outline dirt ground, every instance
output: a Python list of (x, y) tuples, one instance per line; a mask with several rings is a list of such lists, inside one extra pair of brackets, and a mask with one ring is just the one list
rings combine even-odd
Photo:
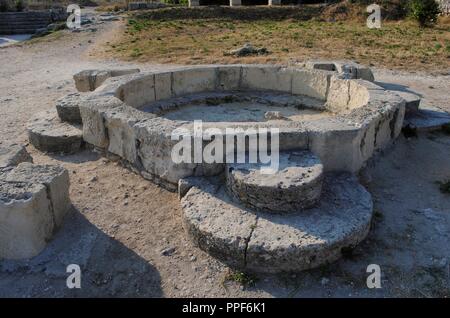
[[(82, 296), (147, 297), (423, 297), (450, 297), (450, 194), (440, 193), (437, 181), (450, 179), (450, 136), (439, 133), (427, 133), (411, 139), (399, 138), (395, 145), (376, 158), (363, 173), (363, 180), (374, 199), (375, 211), (373, 226), (368, 238), (349, 256), (333, 264), (315, 270), (294, 274), (256, 275), (254, 285), (245, 287), (234, 281), (227, 279), (229, 271), (227, 267), (191, 245), (186, 239), (180, 219), (180, 209), (176, 194), (162, 189), (98, 154), (87, 150), (71, 156), (44, 155), (30, 145), (26, 146), (36, 163), (55, 163), (66, 167), (70, 173), (73, 208), (63, 227), (40, 255), (28, 261), (0, 261), (0, 297), (78, 297)], [(0, 49), (0, 144), (14, 142), (27, 144), (25, 125), (28, 118), (36, 112), (54, 107), (56, 99), (75, 90), (71, 76), (82, 69), (128, 65), (124, 62), (99, 60), (89, 55), (112, 39), (121, 24), (116, 22), (95, 25), (96, 31), (85, 31), (77, 33), (64, 32), (57, 36), (27, 44)], [(413, 90), (421, 94), (425, 103), (450, 112), (450, 77), (376, 69), (377, 81)], [(66, 267), (70, 264), (79, 264), (82, 270), (82, 289), (71, 290), (66, 287)], [(382, 271), (382, 289), (366, 288), (366, 269), (369, 264), (379, 264)], [(144, 70), (163, 68), (167, 66), (148, 64), (132, 64)]]

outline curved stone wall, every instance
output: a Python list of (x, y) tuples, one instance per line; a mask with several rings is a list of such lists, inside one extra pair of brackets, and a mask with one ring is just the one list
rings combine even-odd
[[(218, 65), (177, 68), (169, 71), (141, 73), (110, 78), (80, 103), (80, 112), (83, 123), (83, 138), (87, 142), (120, 156), (141, 172), (143, 176), (158, 182), (172, 190), (176, 189), (176, 184), (180, 178), (195, 175), (213, 175), (223, 171), (223, 164), (174, 164), (171, 159), (171, 149), (178, 141), (171, 141), (171, 133), (178, 128), (192, 129), (193, 122), (187, 121), (174, 121), (141, 109), (159, 101), (208, 92), (227, 91), (276, 91), (299, 96), (306, 96), (323, 103), (325, 109), (334, 115), (324, 118), (299, 122), (291, 121), (277, 121), (275, 126), (273, 122), (233, 123), (236, 127), (278, 127), (280, 131), (280, 150), (309, 149), (321, 158), (325, 171), (358, 171), (373, 152), (386, 146), (400, 133), (404, 115), (404, 100), (374, 84), (363, 80), (346, 79), (335, 72), (297, 68), (289, 68), (267, 65)], [(213, 123), (220, 129), (225, 129), (229, 123)]]

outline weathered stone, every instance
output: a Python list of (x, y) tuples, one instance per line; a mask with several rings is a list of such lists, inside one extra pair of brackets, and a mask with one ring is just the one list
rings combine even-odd
[[(184, 115), (182, 107), (187, 107), (195, 100), (201, 100), (208, 105), (224, 108), (238, 97), (246, 103), (253, 102), (276, 107), (285, 106), (308, 112), (312, 110), (324, 113), (310, 116), (288, 116), (288, 120), (270, 121), (257, 114), (253, 116), (255, 110), (246, 108), (249, 120), (235, 119), (235, 111), (225, 112), (223, 122), (213, 114), (210, 118), (211, 122), (204, 122), (204, 128), (217, 128), (224, 133), (227, 127), (238, 127), (244, 129), (279, 128), (280, 150), (309, 149), (320, 157), (326, 171), (342, 171), (357, 172), (372, 155), (374, 151), (384, 148), (398, 136), (404, 116), (404, 100), (372, 83), (321, 70), (279, 67), (272, 65), (221, 65), (176, 68), (169, 71), (133, 74), (109, 79), (80, 105), (80, 111), (83, 121), (83, 136), (85, 141), (108, 151), (110, 134), (116, 139), (110, 150), (127, 160), (145, 175), (176, 188), (179, 179), (194, 175), (207, 175), (220, 172), (223, 167), (222, 163), (203, 164), (185, 163), (174, 164), (170, 153), (177, 142), (170, 139), (175, 128), (185, 128), (192, 132), (194, 119), (188, 110)], [(114, 123), (108, 121), (105, 115), (114, 109)], [(204, 96), (213, 93), (224, 95), (212, 99)], [(336, 70), (342, 66), (333, 64)], [(289, 98), (277, 96), (289, 94)], [(284, 111), (275, 110), (284, 115)], [(175, 112), (180, 112), (177, 118)]]
[(27, 162), (19, 164), (19, 165), (6, 175), (5, 180), (12, 182), (27, 182), (31, 183), (42, 184), (46, 187), (51, 204), (52, 213), (56, 227), (61, 226), (65, 215), (71, 206), (69, 195), (69, 186), (70, 184), (68, 172), (65, 168), (53, 165), (35, 165)]
[(83, 141), (81, 127), (67, 123), (61, 122), (55, 110), (39, 113), (27, 123), (27, 129), (30, 142), (38, 149), (45, 152), (53, 152), (72, 153), (79, 150)]
[(361, 79), (366, 80), (372, 82), (374, 81), (374, 76), (370, 68), (352, 61), (314, 61), (308, 61), (305, 63), (299, 64), (303, 67), (310, 69), (317, 69), (337, 72), (343, 76), (348, 79)]
[(181, 200), (184, 226), (190, 238), (197, 246), (230, 265), (243, 269), (260, 272), (300, 271), (320, 266), (336, 260), (341, 256), (344, 249), (354, 247), (365, 238), (369, 230), (372, 214), (372, 202), (370, 194), (348, 174), (333, 174), (326, 177), (322, 197), (317, 207), (297, 213), (282, 215), (249, 211), (230, 199), (223, 188), (204, 179), (202, 184), (193, 186)]
[(119, 76), (141, 72), (139, 69), (114, 69), (112, 70), (85, 70), (78, 73), (73, 76), (77, 90), (81, 92), (86, 92), (94, 90), (102, 84), (107, 78)]
[(81, 124), (82, 122), (79, 107), (80, 103), (82, 103), (82, 95), (79, 93), (73, 93), (63, 97), (56, 102), (56, 109), (59, 117), (62, 121), (71, 123), (76, 124)]
[(15, 166), (22, 162), (33, 162), (32, 157), (28, 153), (25, 147), (21, 145), (15, 144), (8, 145), (2, 145), (0, 148), (0, 170), (4, 168), (11, 167)]
[(54, 225), (50, 208), (51, 204), (47, 196), (46, 186), (39, 184), (35, 184), (24, 182), (7, 182), (0, 179), (0, 258), (13, 259), (17, 259), (30, 258), (40, 253), (44, 248), (47, 242), (51, 237)]
[(257, 218), (256, 215), (247, 212), (234, 204), (232, 200), (227, 197), (223, 190), (219, 186), (212, 184), (205, 180), (200, 187), (192, 187), (181, 201), (183, 212), (183, 225), (193, 243), (197, 246), (211, 255), (233, 266), (241, 268), (245, 266), (245, 256), (247, 245)]
[(308, 151), (297, 151), (286, 153), (280, 153), (279, 158), (279, 166), (277, 171), (263, 171), (264, 165), (259, 163), (248, 163), (242, 164), (236, 163), (227, 165), (226, 169), (227, 183), (227, 187), (230, 193), (241, 203), (251, 209), (280, 213), (285, 213), (296, 212), (310, 207), (317, 203), (321, 193), (323, 177), (323, 167), (318, 158)]
[(15, 259), (32, 258), (43, 250), (55, 231), (62, 223), (65, 215), (70, 208), (69, 187), (69, 178), (67, 170), (61, 167), (46, 165), (34, 165), (25, 161), (11, 170), (0, 174), (0, 258)]
[(405, 108), (406, 114), (414, 114), (418, 113), (420, 105), (421, 99), (421, 97), (415, 94), (409, 92), (399, 91), (391, 91), (391, 92), (396, 94), (405, 100), (406, 104), (405, 103)]

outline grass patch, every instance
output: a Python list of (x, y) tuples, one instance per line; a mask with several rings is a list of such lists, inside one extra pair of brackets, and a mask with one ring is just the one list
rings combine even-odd
[(258, 279), (254, 276), (247, 273), (242, 272), (238, 271), (233, 271), (229, 270), (231, 271), (226, 275), (224, 279), (224, 283), (231, 281), (235, 282), (245, 287), (250, 287), (254, 286), (257, 280)]
[[(356, 20), (329, 22), (317, 19), (317, 9), (291, 9), (280, 12), (272, 8), (245, 9), (241, 10), (224, 7), (205, 7), (204, 9), (194, 10), (179, 8), (172, 10), (163, 9), (134, 15), (130, 18), (123, 34), (107, 50), (107, 54), (126, 60), (137, 60), (141, 62), (175, 63), (180, 64), (235, 63), (275, 63), (286, 64), (293, 60), (310, 58), (353, 59), (368, 65), (409, 70), (442, 70), (450, 67), (450, 25), (440, 24), (433, 28), (420, 28), (415, 22), (406, 20), (384, 22), (382, 29), (368, 29), (364, 21)], [(249, 42), (258, 47), (266, 47), (271, 54), (262, 56), (236, 57), (223, 54)], [(140, 54), (134, 54), (135, 49), (139, 49)]]

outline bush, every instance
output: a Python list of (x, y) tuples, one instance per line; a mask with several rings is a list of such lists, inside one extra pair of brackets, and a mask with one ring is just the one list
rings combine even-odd
[(418, 21), (421, 26), (429, 26), (435, 24), (437, 21), (438, 16), (440, 12), (440, 8), (438, 3), (434, 0), (411, 0), (409, 8), (411, 16)]

